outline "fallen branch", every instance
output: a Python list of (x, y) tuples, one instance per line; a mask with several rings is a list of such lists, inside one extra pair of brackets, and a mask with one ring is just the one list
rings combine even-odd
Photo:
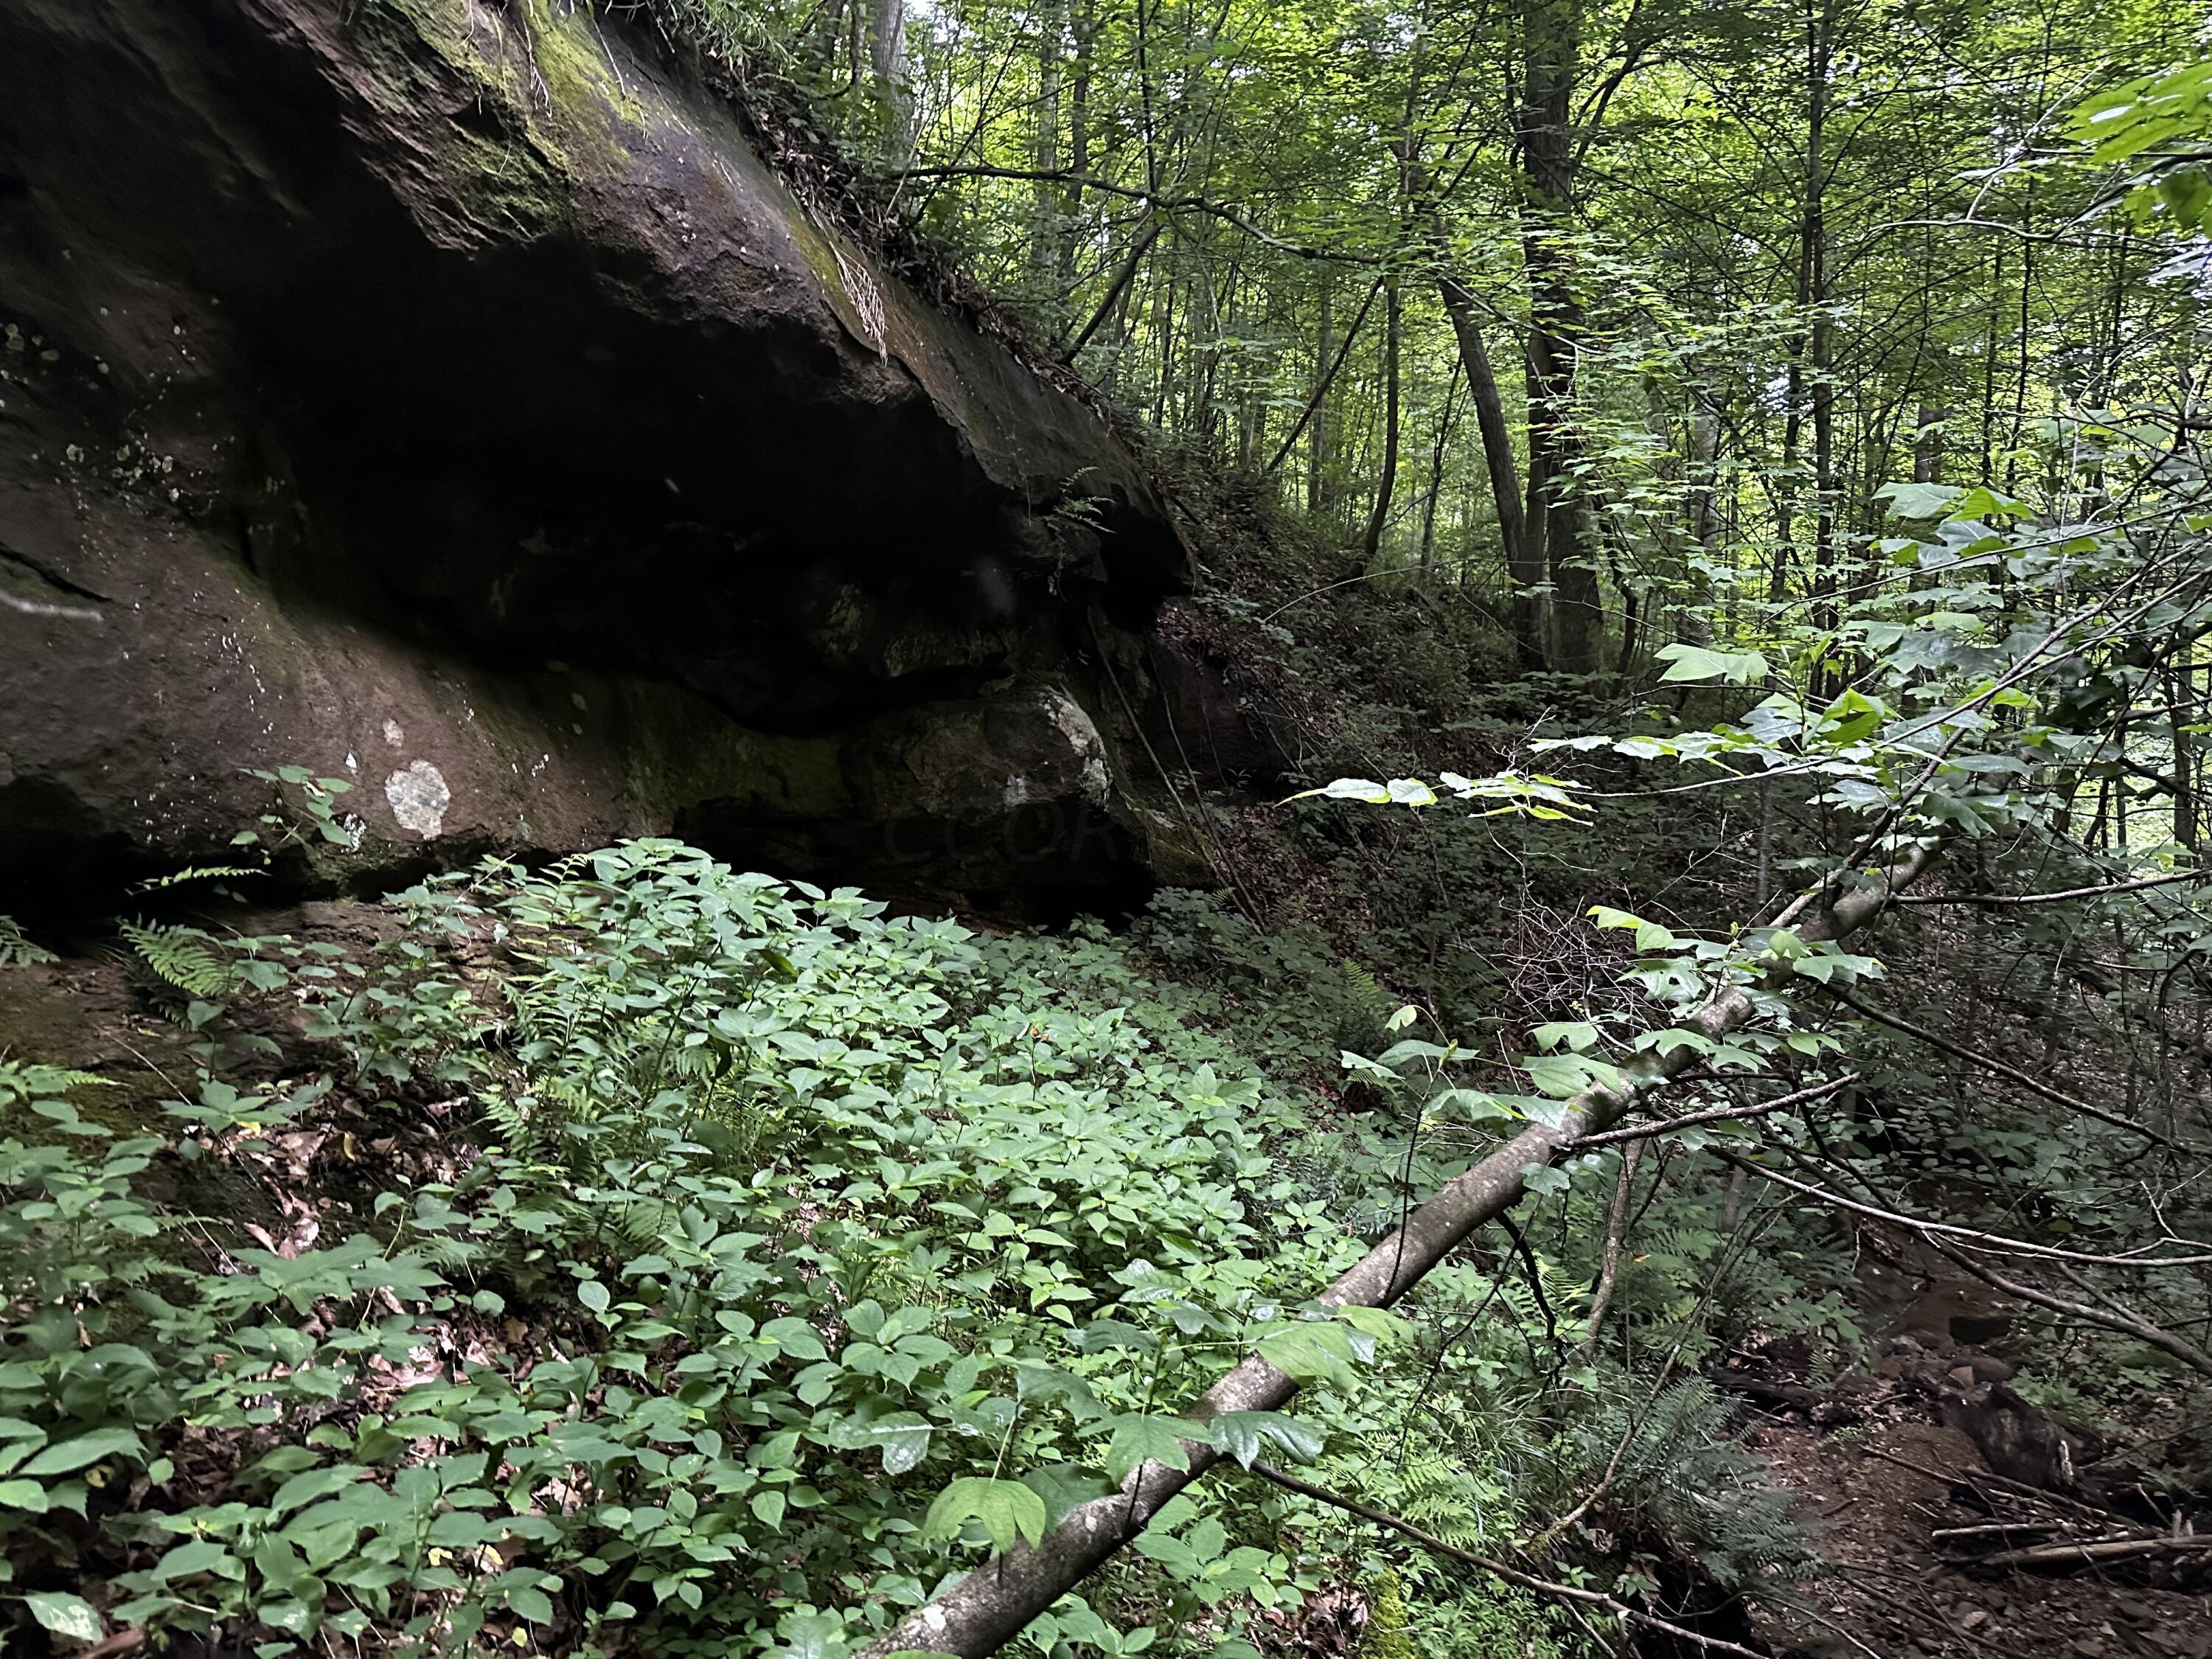
[(1405, 1535), (1434, 1553), (1474, 1566), (1507, 1583), (1548, 1596), (1602, 1608), (1626, 1620), (1674, 1636), (1711, 1651), (1744, 1656), (1746, 1659), (1763, 1659), (1754, 1650), (1718, 1638), (1708, 1637), (1640, 1610), (1605, 1592), (1541, 1578), (1449, 1543), (1400, 1516), (1291, 1476), (1264, 1462), (1254, 1462), (1250, 1472), (1288, 1490), (1338, 1508)]
[(1712, 1155), (1751, 1174), (1824, 1204), (1916, 1232), (1937, 1249), (1943, 1249), (1938, 1237), (1960, 1240), (1968, 1247), (2036, 1258), (2142, 1270), (2212, 1265), (2212, 1254), (2143, 1258), (2125, 1255), (2102, 1255), (2044, 1245), (1889, 1210), (1793, 1178), (1722, 1148), (1711, 1147)]
[[(2108, 1522), (2115, 1518), (2110, 1512), (2075, 1498), (1986, 1470), (1967, 1471), (1942, 1466), (1931, 1467), (1866, 1444), (1860, 1449), (1863, 1454), (1949, 1486), (1964, 1486), (1978, 1490), (1984, 1482), (2003, 1490), (2008, 1495), (2057, 1510), (2067, 1510)], [(1993, 1503), (1984, 1492), (1984, 1500)]]
[[(1172, 1498), (1207, 1473), (1220, 1459), (1206, 1425), (1227, 1412), (1282, 1409), (1298, 1390), (1297, 1381), (1256, 1355), (1249, 1356), (1182, 1412), (1194, 1426), (1182, 1443), (1189, 1467), (1180, 1470), (1151, 1461), (1131, 1472), (1117, 1492), (1076, 1507), (1034, 1546), (1019, 1543), (945, 1589), (860, 1651), (863, 1659), (912, 1650), (986, 1659), (1139, 1534)], [(1556, 1123), (1532, 1125), (1446, 1185), (1321, 1295), (1324, 1305), (1388, 1307), (1400, 1299), (1476, 1230), (1498, 1218), (1525, 1194), (1528, 1171), (1548, 1166), (1586, 1133), (1604, 1129), (1632, 1109), (1644, 1093), (1698, 1062), (1693, 1044), (1676, 1044), (1665, 1057), (1647, 1052), (1623, 1070), (1618, 1084), (1597, 1085), (1565, 1102)], [(1797, 936), (1808, 942), (1842, 939), (1874, 920), (1934, 859), (1932, 849), (1916, 847), (1863, 885), (1827, 887)], [(1759, 1007), (1748, 988), (1732, 985), (1717, 993), (1686, 1024), (1712, 1042), (1749, 1024)], [(1778, 958), (1768, 966), (1788, 972)]]
[(2062, 1297), (1999, 1273), (1929, 1235), (1923, 1234), (1930, 1247), (1974, 1277), (2006, 1295), (2117, 1333), (2134, 1337), (2171, 1355), (2205, 1376), (2212, 1377), (2212, 1353), (2129, 1310), (2107, 1310)]
[(2025, 1532), (2045, 1534), (2063, 1529), (2063, 1524), (2057, 1522), (2039, 1522), (2024, 1520), (1987, 1523), (1968, 1526), (1934, 1528), (1929, 1534), (1932, 1540), (1947, 1542), (1960, 1539), (2010, 1534)]
[(1585, 1151), (1612, 1145), (1638, 1141), (1683, 1129), (1717, 1121), (1732, 1121), (1762, 1116), (1831, 1096), (1858, 1080), (1860, 1073), (1853, 1073), (1747, 1108), (1731, 1106), (1710, 1109), (1659, 1121), (1583, 1136), (1574, 1145), (1574, 1151)]
[(1975, 1558), (1975, 1564), (1985, 1566), (2036, 1566), (2090, 1565), (2154, 1554), (2212, 1553), (2212, 1535), (2200, 1536), (2156, 1534), (2124, 1539), (2033, 1546)]
[(1911, 1036), (1954, 1057), (2000, 1075), (2048, 1101), (2112, 1126), (2129, 1131), (2170, 1149), (2203, 1153), (2212, 1149), (2184, 1145), (2138, 1121), (2085, 1103), (1994, 1058), (1978, 1053), (1942, 1036), (1869, 1005), (1832, 982), (1824, 987), (1832, 997), (1866, 1018)]
[(2055, 902), (2137, 891), (2187, 882), (2206, 882), (2206, 872), (2191, 871), (2146, 878), (2048, 892), (2021, 895), (1934, 894), (1900, 898), (1899, 902), (1912, 904), (1964, 904), (1978, 906), (2016, 906)]

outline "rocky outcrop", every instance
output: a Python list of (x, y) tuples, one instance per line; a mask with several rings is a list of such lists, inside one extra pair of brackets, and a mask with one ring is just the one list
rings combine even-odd
[(337, 873), (380, 878), (493, 848), (563, 848), (670, 829), (784, 871), (1024, 903), (1116, 902), (1192, 866), (1171, 814), (1147, 805), (1139, 726), (1153, 703), (1144, 633), (1159, 599), (1184, 586), (1187, 557), (1166, 508), (1104, 422), (976, 330), (927, 306), (799, 201), (758, 157), (732, 112), (617, 16), (543, 0), (12, 0), (0, 9), (0, 910), (65, 885), (207, 856), (271, 805), (260, 771), (293, 764), (354, 784), (337, 803), (358, 834)]

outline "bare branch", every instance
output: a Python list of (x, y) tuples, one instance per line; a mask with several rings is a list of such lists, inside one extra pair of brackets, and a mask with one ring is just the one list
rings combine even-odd
[(1449, 1543), (1400, 1516), (1304, 1480), (1262, 1462), (1254, 1462), (1249, 1471), (1281, 1487), (1333, 1506), (1403, 1534), (1433, 1553), (1477, 1568), (1507, 1583), (1551, 1597), (1600, 1607), (1631, 1622), (1666, 1633), (1712, 1652), (1744, 1656), (1746, 1659), (1760, 1659), (1754, 1650), (1721, 1638), (1708, 1637), (1644, 1612), (1605, 1592), (1539, 1577)]
[(1899, 902), (1911, 904), (1960, 904), (1984, 907), (2035, 905), (2133, 892), (2184, 883), (2212, 881), (2206, 872), (2192, 871), (2106, 884), (2025, 895), (1982, 894), (1937, 894), (1900, 896)]
[(1834, 1080), (1804, 1089), (1747, 1108), (1729, 1106), (1710, 1109), (1659, 1121), (1585, 1136), (1575, 1143), (1574, 1151), (1583, 1151), (1620, 1143), (1638, 1141), (1709, 1123), (1740, 1121), (1765, 1115), (1829, 1097), (1859, 1080), (1860, 1073), (1853, 1073)]
[(2169, 1149), (2203, 1153), (2212, 1149), (2181, 1144), (2147, 1125), (2075, 1098), (2016, 1068), (1960, 1044), (1939, 1034), (1872, 1006), (1832, 982), (1823, 987), (1835, 999), (1865, 1017), (1926, 1043), (1954, 1057), (2000, 1075), (2046, 1100), (2073, 1111), (2138, 1135)]

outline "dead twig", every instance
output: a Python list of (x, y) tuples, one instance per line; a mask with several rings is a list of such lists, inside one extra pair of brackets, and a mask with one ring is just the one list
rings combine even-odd
[(1432, 1553), (1474, 1566), (1516, 1586), (1563, 1601), (1605, 1609), (1623, 1620), (1685, 1640), (1709, 1651), (1741, 1656), (1743, 1659), (1760, 1659), (1754, 1650), (1721, 1638), (1706, 1636), (1638, 1609), (1606, 1592), (1541, 1578), (1449, 1543), (1398, 1516), (1301, 1480), (1262, 1462), (1254, 1462), (1249, 1471), (1282, 1487), (1338, 1508), (1406, 1536)]

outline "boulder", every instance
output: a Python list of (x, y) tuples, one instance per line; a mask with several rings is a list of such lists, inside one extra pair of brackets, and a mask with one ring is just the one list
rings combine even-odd
[(1144, 665), (1159, 600), (1187, 586), (1190, 562), (1168, 508), (1105, 421), (969, 321), (930, 306), (764, 164), (741, 118), (652, 33), (556, 0), (11, 0), (0, 9), (0, 910), (213, 858), (265, 815), (303, 818), (301, 791), (261, 775), (290, 766), (352, 786), (333, 801), (344, 847), (309, 832), (287, 866), (311, 884), (372, 886), (490, 851), (554, 851), (672, 830), (768, 868), (1025, 908), (1121, 906), (1195, 866), (1141, 736), (1158, 698)]

